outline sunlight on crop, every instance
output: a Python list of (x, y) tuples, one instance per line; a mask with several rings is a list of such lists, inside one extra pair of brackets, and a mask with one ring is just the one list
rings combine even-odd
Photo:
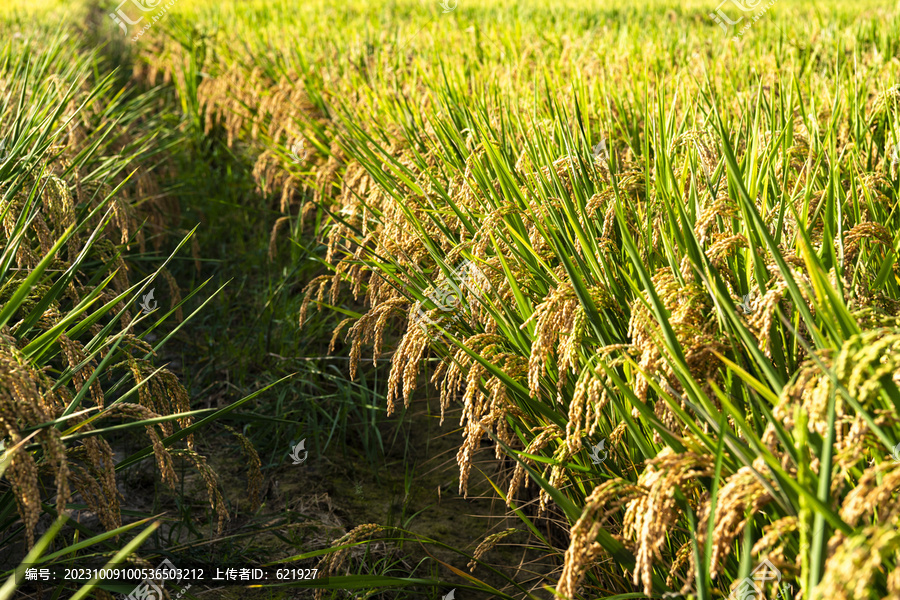
[[(561, 2), (439, 0), (316, 2), (191, 0), (86, 2), (68, 18), (86, 23), (48, 39), (9, 37), (4, 73), (16, 83), (0, 108), (0, 175), (4, 247), (0, 265), (1, 417), (13, 445), (37, 427), (42, 435), (10, 464), (5, 511), (19, 515), (23, 548), (39, 547), (52, 500), (62, 514), (76, 490), (107, 531), (124, 526), (116, 488), (110, 427), (82, 439), (51, 425), (80, 408), (140, 424), (150, 445), (124, 465), (150, 458), (171, 494), (186, 465), (195, 488), (176, 502), (190, 534), (198, 547), (227, 534), (285, 544), (259, 562), (300, 561), (333, 582), (307, 591), (316, 599), (385, 594), (400, 598), (570, 598), (900, 598), (900, 3), (778, 0)], [(212, 463), (220, 447), (194, 446), (194, 424), (285, 379), (294, 387), (230, 414), (243, 428), (219, 426), (241, 457), (242, 502), (226, 500)], [(216, 314), (181, 330), (181, 311), (201, 273), (236, 289)], [(429, 518), (451, 500), (477, 516), (471, 540)], [(378, 458), (402, 481), (380, 505), (381, 483), (364, 491), (360, 470), (382, 478)], [(158, 354), (156, 327), (184, 345), (180, 355)], [(20, 15), (56, 10), (60, 3), (25, 2), (5, 7)], [(20, 55), (45, 56), (32, 84)], [(417, 470), (431, 451), (454, 470)], [(310, 515), (329, 526), (311, 535), (300, 527)], [(196, 231), (191, 260), (176, 255)], [(9, 18), (3, 31), (18, 32), (25, 20)]]

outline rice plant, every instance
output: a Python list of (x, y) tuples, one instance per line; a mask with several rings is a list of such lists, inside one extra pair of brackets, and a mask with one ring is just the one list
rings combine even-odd
[[(146, 198), (150, 182), (141, 175), (131, 181), (136, 164), (160, 151), (151, 134), (131, 135), (128, 129), (146, 120), (154, 95), (137, 96), (116, 90), (112, 76), (94, 77), (99, 57), (90, 53), (70, 55), (74, 41), (64, 32), (34, 28), (8, 42), (0, 55), (0, 77), (6, 84), (0, 100), (0, 319), (0, 436), (4, 451), (0, 489), (0, 540), (5, 568), (21, 559), (18, 567), (4, 574), (0, 597), (7, 598), (22, 584), (24, 567), (60, 565), (84, 557), (114, 566), (123, 562), (158, 528), (159, 522), (123, 520), (116, 474), (148, 458), (156, 462), (162, 482), (175, 492), (177, 460), (192, 464), (208, 484), (210, 509), (217, 517), (219, 530), (229, 515), (214, 473), (194, 447), (193, 432), (223, 411), (191, 411), (188, 393), (173, 373), (153, 361), (164, 341), (152, 345), (153, 334), (167, 319), (181, 319), (182, 296), (163, 262), (136, 281), (128, 260), (145, 248), (144, 224), (152, 231), (152, 217), (142, 223), (130, 193)], [(123, 459), (116, 458), (109, 440), (128, 432), (143, 432), (148, 448)], [(68, 590), (74, 599), (102, 593), (94, 582), (63, 582), (55, 584), (55, 595)], [(162, 308), (154, 298), (155, 285), (165, 281), (171, 304)], [(190, 240), (190, 233), (178, 246), (177, 252)]]

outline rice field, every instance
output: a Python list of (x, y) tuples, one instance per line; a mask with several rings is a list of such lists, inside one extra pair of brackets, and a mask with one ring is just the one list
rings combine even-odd
[(0, 597), (126, 597), (134, 586), (98, 580), (36, 585), (21, 578), (26, 566), (217, 564), (315, 569), (320, 580), (165, 587), (171, 598), (599, 599), (604, 598), (900, 598), (900, 4), (866, 0), (702, 2), (385, 0), (78, 2), (17, 3), (0, 11), (0, 441)]

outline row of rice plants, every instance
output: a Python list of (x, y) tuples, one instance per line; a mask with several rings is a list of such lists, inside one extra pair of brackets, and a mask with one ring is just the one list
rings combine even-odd
[[(303, 209), (289, 210), (295, 197), (331, 217), (321, 225), (331, 273), (309, 283), (308, 299), (321, 307), (341, 305), (347, 289), (367, 306), (363, 315), (345, 306), (334, 344), (346, 333), (354, 371), (367, 343), (392, 354), (389, 404), (412, 401), (430, 355), (443, 359), (430, 378), (440, 389), (442, 406), (462, 402), (464, 438), (458, 457), (463, 493), (474, 454), (488, 436), (519, 465), (497, 492), (513, 507), (526, 476), (540, 486), (540, 509), (561, 511), (567, 523), (568, 547), (544, 546), (562, 565), (555, 592), (573, 598), (639, 591), (647, 596), (671, 593), (706, 598), (740, 588), (763, 558), (779, 570), (779, 578), (761, 584), (802, 597), (882, 597), (900, 594), (896, 567), (898, 462), (889, 454), (900, 439), (897, 382), (897, 126), (897, 98), (897, 14), (834, 2), (816, 12), (786, 1), (768, 13), (739, 44), (725, 43), (705, 4), (591, 12), (579, 2), (548, 9), (525, 3), (512, 20), (503, 6), (460, 7), (446, 18), (435, 8), (392, 5), (381, 12), (354, 5), (331, 12), (318, 6), (293, 16), (282, 6), (186, 10), (186, 20), (217, 38), (216, 25), (226, 21), (248, 42), (244, 49), (212, 44), (195, 105), (209, 127), (224, 125), (233, 144), (256, 148), (262, 189), (280, 187), (285, 220), (300, 235)], [(193, 51), (164, 39), (144, 49), (150, 69), (184, 75), (175, 57)], [(391, 337), (388, 327), (406, 322), (402, 337)]]
[[(10, 17), (0, 22), (0, 82), (0, 342), (0, 436), (3, 446), (0, 487), (0, 547), (5, 549), (2, 598), (11, 598), (23, 581), (24, 567), (79, 566), (88, 563), (114, 565), (141, 558), (131, 556), (161, 524), (150, 515), (124, 518), (118, 481), (124, 471), (147, 459), (156, 463), (163, 483), (174, 493), (181, 462), (194, 467), (209, 487), (209, 508), (221, 529), (228, 512), (206, 459), (194, 449), (193, 432), (222, 413), (212, 410), (192, 411), (188, 394), (175, 375), (155, 360), (163, 344), (177, 332), (178, 326), (160, 329), (168, 320), (182, 320), (180, 293), (165, 268), (169, 260), (146, 253), (146, 230), (158, 238), (164, 223), (154, 219), (156, 185), (144, 164), (157, 162), (169, 139), (154, 116), (156, 93), (139, 94), (121, 89), (95, 52), (83, 50), (65, 26)], [(111, 597), (95, 582), (64, 581), (43, 586), (60, 597)], [(118, 440), (135, 432), (146, 439), (146, 448), (120, 459), (113, 452)], [(164, 281), (171, 304), (159, 306), (152, 292)], [(177, 245), (176, 254), (190, 240), (190, 233)]]

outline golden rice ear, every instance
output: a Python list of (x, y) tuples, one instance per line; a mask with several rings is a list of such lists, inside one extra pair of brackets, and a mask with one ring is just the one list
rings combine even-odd
[(794, 516), (789, 516), (777, 520), (763, 527), (763, 535), (754, 545), (751, 552), (752, 556), (766, 556), (775, 563), (781, 564), (790, 562), (785, 556), (785, 547), (793, 539), (789, 536), (798, 530), (799, 525), (798, 518)]
[(512, 534), (522, 531), (515, 528), (509, 528), (505, 530), (488, 536), (480, 542), (473, 554), (472, 560), (467, 565), (468, 569), (473, 573), (477, 565), (477, 561), (481, 559), (484, 555), (492, 549), (501, 541)]
[(237, 440), (242, 452), (248, 461), (248, 468), (247, 472), (248, 486), (247, 493), (250, 500), (250, 511), (255, 512), (261, 505), (262, 501), (261, 494), (262, 484), (261, 461), (257, 452), (251, 441), (245, 436), (231, 427), (223, 425), (224, 428), (234, 435)]
[(882, 116), (890, 112), (897, 111), (900, 106), (900, 85), (895, 85), (877, 94), (871, 107), (870, 118), (870, 122), (874, 121), (877, 117)]
[[(410, 323), (391, 360), (391, 366), (388, 383), (387, 412), (389, 416), (393, 413), (397, 396), (397, 390), (402, 386), (404, 406), (408, 408), (412, 393), (415, 389), (418, 381), (419, 368), (428, 350), (431, 339), (426, 329), (416, 324)], [(411, 307), (410, 312), (414, 312)]]
[[(829, 542), (829, 554), (822, 579), (809, 595), (812, 600), (870, 598), (873, 590), (878, 588), (876, 582), (885, 575), (885, 565), (900, 560), (900, 519), (894, 518), (893, 520), (874, 524), (855, 531), (849, 537), (837, 531)], [(886, 579), (891, 593), (898, 594), (896, 568)]]
[[(151, 443), (162, 482), (174, 491), (177, 479), (171, 454), (167, 448), (163, 445), (153, 425), (146, 425), (145, 431)], [(153, 419), (161, 416), (141, 404), (119, 402), (107, 409), (107, 415), (123, 415), (139, 420)]]
[(328, 349), (328, 353), (330, 354), (334, 352), (336, 345), (341, 333), (346, 326), (355, 321), (355, 317), (349, 317), (344, 319), (337, 325), (333, 331), (332, 337)]
[[(710, 234), (710, 230), (717, 224), (717, 217), (721, 217), (724, 223), (728, 223), (732, 219), (737, 218), (741, 213), (736, 201), (723, 191), (718, 196), (700, 212), (694, 227), (694, 231), (701, 246), (705, 246)], [(723, 233), (737, 233), (730, 230), (720, 232)]]
[[(526, 447), (524, 451), (527, 454), (537, 454), (551, 443), (556, 438), (561, 437), (562, 433), (559, 427), (554, 424), (545, 426), (532, 428), (531, 433), (539, 432)], [(523, 456), (517, 461), (507, 494), (507, 506), (511, 506), (512, 501), (524, 481), (525, 472), (524, 463), (532, 467), (536, 464), (534, 460)]]
[[(678, 578), (680, 577), (682, 584), (677, 594), (688, 594), (694, 582), (696, 574), (696, 566), (691, 542), (685, 542), (676, 553), (668, 575), (666, 581), (667, 587), (675, 587)], [(678, 576), (678, 570), (686, 564), (689, 565), (684, 576)]]
[(642, 583), (645, 595), (652, 595), (652, 573), (654, 561), (662, 559), (670, 528), (682, 517), (674, 493), (677, 488), (687, 495), (698, 487), (698, 478), (711, 476), (714, 472), (714, 459), (710, 455), (687, 452), (676, 454), (670, 447), (664, 447), (656, 457), (648, 461), (645, 469), (638, 477), (637, 485), (647, 490), (647, 494), (631, 501), (626, 510), (623, 521), (623, 537), (632, 541), (636, 546), (633, 584), (638, 585)]
[(41, 215), (37, 214), (33, 221), (33, 228), (39, 241), (41, 254), (48, 254), (52, 249), (54, 242), (53, 236)]
[[(608, 556), (600, 543), (596, 541), (600, 532), (605, 526), (608, 518), (620, 511), (621, 507), (627, 503), (634, 502), (647, 494), (647, 490), (622, 479), (614, 478), (596, 486), (586, 499), (581, 515), (571, 530), (569, 545), (564, 556), (564, 562), (556, 592), (563, 597), (573, 597), (577, 595), (579, 586), (588, 568), (595, 564), (602, 556)], [(622, 543), (629, 547), (631, 541), (620, 537)]]
[[(568, 418), (566, 426), (566, 444), (573, 455), (582, 450), (582, 438), (585, 433), (584, 429), (587, 428), (586, 435), (593, 436), (600, 424), (609, 400), (604, 384), (606, 378), (601, 376), (595, 369), (586, 368), (579, 377), (569, 405)], [(607, 349), (603, 349), (600, 354), (606, 354)]]
[(309, 305), (315, 296), (321, 297), (324, 293), (325, 288), (330, 281), (330, 277), (326, 275), (321, 275), (310, 281), (305, 287), (298, 320), (298, 327), (302, 329), (306, 322), (308, 313)]
[[(713, 522), (714, 526), (712, 537), (713, 548), (710, 565), (710, 574), (713, 579), (723, 570), (725, 561), (732, 549), (734, 540), (761, 509), (765, 505), (773, 500), (760, 478), (759, 473), (765, 472), (765, 466), (759, 458), (754, 467), (744, 466), (726, 479), (718, 494)], [(707, 501), (701, 512), (700, 522), (705, 522), (709, 515), (709, 501)], [(706, 530), (701, 527), (699, 539), (702, 543), (706, 543)]]
[(96, 471), (88, 465), (84, 467), (80, 465), (71, 464), (71, 476), (75, 489), (89, 509), (96, 514), (103, 526), (108, 530), (113, 530), (121, 525), (121, 516), (119, 510), (118, 491), (114, 488), (112, 497), (108, 496), (108, 491), (102, 483)]
[[(31, 549), (34, 544), (34, 531), (41, 514), (40, 497), (40, 492), (38, 484), (38, 471), (33, 458), (30, 454), (18, 451), (11, 461), (5, 473), (5, 477), (9, 480), (17, 505), (19, 514), (25, 526), (26, 548)], [(13, 438), (13, 442), (17, 443), (20, 439)]]
[[(48, 462), (55, 477), (56, 497), (56, 509), (58, 514), (62, 515), (67, 513), (66, 505), (71, 497), (68, 461), (66, 454), (66, 448), (58, 433), (52, 432), (41, 435)], [(111, 460), (108, 464), (111, 470)]]
[[(900, 382), (900, 329), (883, 327), (864, 331), (847, 339), (837, 352), (827, 349), (818, 352), (815, 359), (809, 358), (801, 366), (795, 379), (783, 389), (773, 413), (774, 417), (789, 427), (793, 426), (791, 407), (799, 401), (808, 413), (810, 430), (824, 436), (828, 427), (828, 404), (833, 384), (831, 377), (822, 371), (821, 365), (832, 371), (842, 386), (864, 407), (872, 406), (882, 389), (881, 378), (890, 376), (895, 384)], [(842, 394), (834, 394), (834, 407), (837, 422), (853, 423), (859, 415), (849, 408)], [(836, 431), (836, 445), (843, 450), (853, 450), (845, 441), (845, 432), (839, 426)], [(882, 414), (877, 417), (885, 424), (895, 424), (899, 417), (895, 414)], [(863, 446), (856, 444), (853, 456), (859, 457)]]
[(218, 485), (218, 479), (214, 470), (208, 464), (206, 458), (192, 450), (188, 449), (178, 449), (176, 450), (171, 450), (171, 454), (184, 457), (190, 460), (200, 475), (206, 486), (207, 494), (211, 509), (215, 511), (218, 518), (217, 529), (217, 533), (221, 534), (223, 530), (225, 521), (231, 519)]
[(178, 306), (182, 299), (179, 287), (176, 280), (168, 270), (167, 268), (161, 268), (159, 272), (165, 280), (168, 287), (170, 298), (170, 309), (175, 309), (175, 317), (177, 322), (181, 323), (183, 320), (183, 313), (182, 308)]
[[(58, 339), (62, 351), (68, 363), (70, 368), (74, 368), (86, 360), (86, 356), (83, 351), (83, 345), (76, 340), (72, 340), (62, 333)], [(73, 380), (77, 394), (82, 387), (93, 374), (97, 366), (96, 360), (91, 359), (80, 369), (73, 373)], [(91, 399), (97, 407), (103, 409), (105, 399), (99, 381), (95, 380), (91, 385)]]
[[(20, 428), (30, 425), (46, 423), (57, 418), (63, 408), (60, 395), (49, 391), (51, 386), (47, 376), (30, 365), (9, 334), (9, 329), (4, 328), (0, 335), (0, 437), (8, 437), (12, 447), (22, 441), (23, 437)], [(34, 545), (34, 531), (42, 510), (38, 475), (40, 467), (31, 452), (19, 447), (15, 452), (5, 474), (11, 485), (18, 510), (25, 527), (26, 543), (29, 549)], [(54, 473), (58, 490), (57, 508), (64, 512), (69, 498), (70, 471), (65, 447), (60, 438), (60, 429), (46, 428), (40, 431), (37, 438), (42, 447), (46, 463)]]
[(351, 379), (355, 380), (358, 369), (362, 344), (369, 342), (374, 342), (373, 355), (373, 366), (375, 366), (382, 350), (385, 328), (390, 317), (405, 312), (404, 307), (410, 302), (406, 299), (401, 297), (383, 302), (375, 306), (355, 322), (348, 332), (348, 336), (353, 340), (351, 354), (350, 369)]
[[(131, 358), (116, 366), (126, 366), (131, 372), (136, 384), (142, 384), (138, 390), (139, 403), (150, 411), (160, 414), (186, 413), (190, 411), (190, 398), (187, 391), (175, 375), (166, 369), (156, 369), (149, 361)], [(160, 428), (167, 437), (174, 433), (172, 421), (159, 423)], [(187, 416), (178, 419), (179, 425), (183, 428), (189, 427), (193, 422), (191, 417)], [(188, 447), (193, 449), (193, 434), (189, 434), (187, 438)], [(136, 340), (144, 344), (142, 340)]]
[(900, 507), (895, 500), (896, 492), (900, 485), (900, 462), (893, 460), (885, 460), (879, 464), (867, 468), (859, 479), (858, 483), (846, 496), (840, 511), (841, 518), (850, 525), (857, 526), (863, 518), (880, 523), (890, 522), (898, 519), (900, 515)]
[[(318, 565), (318, 571), (317, 576), (322, 577), (326, 577), (340, 574), (340, 570), (346, 560), (351, 554), (352, 548), (344, 548), (324, 555)], [(371, 538), (380, 531), (384, 529), (381, 525), (375, 524), (364, 524), (356, 527), (346, 534), (333, 542), (330, 546), (337, 547), (354, 543), (364, 539)], [(326, 590), (323, 588), (317, 588), (315, 594), (316, 600), (320, 600), (326, 597)]]

